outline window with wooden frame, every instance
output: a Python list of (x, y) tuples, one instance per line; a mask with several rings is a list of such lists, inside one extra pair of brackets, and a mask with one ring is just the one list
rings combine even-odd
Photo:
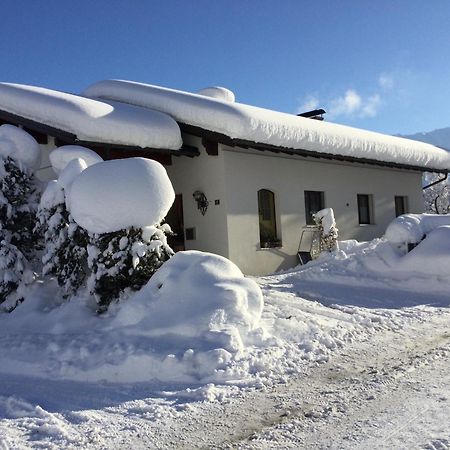
[(373, 202), (373, 196), (370, 194), (357, 194), (358, 215), (359, 225), (368, 225), (374, 223)]
[(304, 191), (305, 210), (306, 224), (309, 225), (316, 225), (314, 220), (313, 215), (325, 207), (324, 196), (324, 192), (320, 191)]
[(408, 211), (408, 197), (406, 196), (396, 196), (394, 197), (395, 207), (395, 213), (396, 217), (407, 213)]
[(277, 233), (275, 203), (275, 196), (272, 191), (265, 189), (258, 190), (258, 208), (259, 220), (260, 242), (261, 248), (268, 248), (279, 247), (281, 246), (281, 242), (278, 237)]

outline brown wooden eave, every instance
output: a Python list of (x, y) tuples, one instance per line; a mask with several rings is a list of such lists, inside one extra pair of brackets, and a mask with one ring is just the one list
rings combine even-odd
[(268, 151), (276, 153), (282, 153), (290, 155), (296, 155), (304, 157), (310, 157), (315, 158), (363, 164), (367, 164), (384, 167), (424, 172), (449, 173), (449, 170), (445, 169), (426, 168), (421, 166), (410, 165), (401, 163), (387, 162), (380, 161), (368, 158), (360, 158), (349, 156), (338, 155), (307, 150), (282, 147), (240, 139), (231, 138), (227, 135), (204, 129), (199, 127), (179, 122), (177, 122), (182, 132), (203, 138), (209, 141), (215, 141), (231, 147), (238, 147), (263, 151)]

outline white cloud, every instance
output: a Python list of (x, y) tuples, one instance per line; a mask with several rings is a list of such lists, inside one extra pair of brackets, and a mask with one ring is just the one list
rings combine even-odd
[(360, 117), (373, 117), (377, 115), (381, 102), (381, 98), (379, 94), (375, 94), (367, 98), (366, 102), (361, 109), (360, 113)]
[(318, 108), (319, 106), (319, 99), (315, 96), (309, 95), (306, 99), (298, 108), (297, 110), (297, 114), (298, 114), (310, 111)]
[(388, 74), (383, 73), (379, 75), (378, 82), (378, 83), (381, 88), (386, 89), (392, 89), (394, 86), (394, 80), (393, 76)]
[[(395, 87), (395, 83), (394, 79), (398, 77), (388, 73), (381, 73), (376, 80), (377, 84), (374, 89), (371, 89), (372, 93), (366, 95), (353, 88), (348, 89), (341, 95), (329, 98), (323, 98), (317, 93), (306, 96), (296, 112), (300, 113), (321, 107), (327, 111), (327, 118), (334, 119), (342, 117), (345, 118), (358, 119), (375, 117), (378, 113), (383, 104), (385, 104), (388, 93)], [(388, 94), (392, 96), (392, 91)]]
[(329, 115), (336, 117), (337, 116), (349, 116), (354, 114), (361, 109), (362, 103), (361, 96), (354, 90), (350, 89), (345, 92), (344, 96), (338, 97), (329, 101), (329, 107), (328, 111)]

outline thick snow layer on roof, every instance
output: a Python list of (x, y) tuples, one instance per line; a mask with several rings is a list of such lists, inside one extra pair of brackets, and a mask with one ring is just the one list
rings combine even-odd
[(76, 135), (79, 140), (133, 146), (144, 148), (154, 148), (179, 149), (182, 144), (180, 131), (178, 126), (173, 119), (159, 112), (119, 103), (101, 101), (39, 87), (6, 83), (0, 83), (0, 110), (8, 112)]
[(33, 169), (39, 167), (41, 156), (39, 144), (36, 141), (32, 136), (23, 130), (15, 126), (6, 124), (0, 126), (0, 155), (4, 157), (10, 157), (15, 160), (20, 162), (30, 169)]
[(87, 168), (74, 180), (69, 193), (67, 203), (74, 220), (82, 227), (92, 233), (106, 233), (128, 228), (133, 226), (138, 228), (159, 223), (167, 214), (175, 198), (173, 189), (165, 168), (158, 162), (143, 158), (131, 158), (101, 162)]
[(230, 90), (226, 88), (217, 86), (213, 86), (215, 87), (209, 87), (201, 89), (197, 92), (197, 94), (226, 101), (231, 102), (235, 102), (235, 94)]
[(74, 145), (65, 145), (57, 148), (51, 152), (49, 156), (52, 167), (55, 173), (59, 175), (70, 162), (74, 159), (80, 158), (84, 160), (87, 167), (100, 162), (104, 161), (98, 154), (91, 150), (85, 147)]
[(410, 165), (439, 170), (450, 170), (450, 153), (428, 144), (331, 123), (324, 122), (238, 103), (234, 103), (191, 93), (134, 82), (118, 80), (106, 80), (93, 84), (85, 90), (84, 94), (90, 97), (114, 100), (154, 109), (168, 114), (180, 122), (224, 134), (228, 137), (293, 149), (304, 150), (343, 156), (370, 159), (378, 161)]

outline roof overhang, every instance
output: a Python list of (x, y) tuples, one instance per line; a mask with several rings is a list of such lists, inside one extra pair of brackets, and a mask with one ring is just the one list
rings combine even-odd
[(67, 131), (53, 127), (43, 123), (38, 122), (0, 109), (0, 120), (16, 125), (20, 125), (42, 134), (48, 135), (60, 140), (66, 145), (71, 145), (69, 144), (84, 146), (94, 149), (100, 149), (122, 151), (125, 153), (134, 152), (140, 153), (144, 156), (147, 154), (158, 154), (176, 156), (187, 156), (192, 157), (200, 155), (198, 149), (194, 147), (184, 145), (178, 150), (160, 148), (140, 147), (104, 142), (88, 141), (78, 139), (76, 135)]
[(232, 138), (226, 135), (188, 124), (177, 122), (182, 132), (220, 143), (232, 147), (238, 147), (263, 151), (268, 151), (276, 153), (282, 153), (290, 155), (295, 155), (303, 157), (308, 157), (361, 164), (366, 164), (383, 167), (422, 172), (449, 173), (449, 169), (439, 169), (428, 167), (418, 166), (392, 162), (386, 162), (373, 159), (339, 155), (334, 154), (301, 149), (297, 149), (282, 147), (240, 139)]

